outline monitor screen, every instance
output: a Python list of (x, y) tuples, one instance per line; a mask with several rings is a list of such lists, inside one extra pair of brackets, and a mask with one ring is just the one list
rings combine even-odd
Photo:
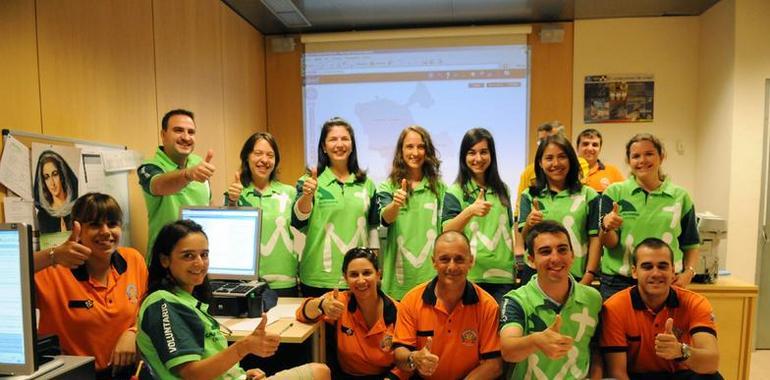
[(260, 254), (261, 210), (256, 208), (193, 207), (184, 207), (181, 212), (181, 219), (190, 219), (201, 225), (208, 238), (209, 246), (209, 278), (214, 279), (243, 280), (249, 281), (258, 279), (259, 258)]
[(34, 291), (32, 267), (31, 234), (30, 228), (23, 224), (9, 223), (0, 225), (0, 374), (28, 375), (34, 372), (37, 368), (35, 353), (36, 337), (36, 329), (34, 309)]

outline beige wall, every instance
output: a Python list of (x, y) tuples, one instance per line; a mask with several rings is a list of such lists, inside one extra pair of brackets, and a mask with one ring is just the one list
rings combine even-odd
[[(700, 16), (699, 55), (699, 76), (698, 109), (696, 121), (697, 131), (696, 145), (699, 153), (696, 163), (696, 186), (699, 190), (694, 200), (698, 211), (710, 211), (725, 218), (729, 216), (729, 206), (727, 201), (729, 194), (731, 173), (730, 166), (730, 149), (734, 94), (734, 82), (735, 22), (734, 13), (735, 5), (733, 0), (723, 0)], [(727, 269), (727, 241), (719, 244), (720, 267)]]
[[(160, 119), (169, 108), (184, 107), (194, 111), (199, 132), (197, 152), (203, 155), (209, 147), (215, 150), (214, 163), (219, 169), (211, 184), (215, 203), (221, 203), (223, 193), (238, 165), (238, 150), (249, 133), (266, 129), (264, 54), (263, 36), (218, 0), (138, 0), (130, 2), (119, 0), (9, 0), (0, 2), (0, 56), (17, 58), (0, 60), (0, 71), (10, 75), (0, 77), (0, 88), (13, 90), (1, 92), (0, 105), (4, 117), (0, 122), (2, 128), (31, 131), (45, 134), (123, 145), (150, 157), (159, 141)], [(146, 211), (136, 177), (133, 173), (129, 181), (132, 245), (144, 252), (146, 244)]]
[[(584, 128), (591, 127), (600, 130), (604, 138), (602, 156), (605, 161), (617, 165), (627, 175), (628, 169), (625, 163), (624, 147), (629, 138), (638, 132), (650, 132), (661, 138), (669, 154), (663, 165), (663, 170), (670, 175), (674, 182), (690, 190), (693, 197), (697, 193), (695, 185), (696, 135), (695, 125), (698, 84), (697, 77), (698, 55), (698, 17), (671, 17), (666, 18), (636, 18), (575, 21), (575, 29), (573, 84), (573, 131), (577, 133)], [(653, 74), (655, 80), (654, 121), (650, 123), (594, 124), (586, 125), (583, 120), (584, 76), (601, 74)], [(676, 150), (679, 143), (683, 151)]]
[(734, 90), (732, 123), (728, 127), (731, 131), (728, 244), (728, 269), (744, 280), (755, 282), (758, 234), (759, 230), (759, 210), (761, 186), (762, 140), (764, 124), (765, 80), (770, 78), (770, 45), (767, 40), (770, 35), (770, 23), (766, 20), (770, 12), (770, 2), (763, 0), (737, 0), (735, 4), (735, 27)]

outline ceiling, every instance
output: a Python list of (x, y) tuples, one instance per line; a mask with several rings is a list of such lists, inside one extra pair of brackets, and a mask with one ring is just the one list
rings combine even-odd
[[(707, 10), (720, 0), (221, 0), (265, 35), (324, 32), (454, 26), (524, 23), (566, 21), (601, 18), (676, 16), (696, 16)], [(301, 21), (304, 16), (311, 26), (295, 27), (286, 27), (263, 3), (271, 3), (284, 16)]]

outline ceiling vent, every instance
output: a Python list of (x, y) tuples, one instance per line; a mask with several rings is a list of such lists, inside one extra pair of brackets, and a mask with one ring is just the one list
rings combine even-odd
[(262, 4), (267, 8), (288, 28), (298, 28), (309, 27), (312, 25), (309, 21), (294, 4), (291, 0), (261, 0)]

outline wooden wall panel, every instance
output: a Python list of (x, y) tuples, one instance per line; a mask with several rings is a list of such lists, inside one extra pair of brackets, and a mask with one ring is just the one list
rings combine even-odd
[(195, 153), (204, 157), (209, 149), (214, 149), (213, 164), (219, 169), (210, 182), (215, 205), (223, 203), (220, 195), (227, 189), (224, 173), (226, 166), (225, 134), (223, 103), (221, 3), (215, 0), (153, 0), (154, 17), (157, 97), (158, 110), (155, 135), (159, 135), (161, 129), (159, 121), (168, 110), (179, 108), (184, 108), (194, 112), (197, 130)]
[(0, 4), (0, 58), (0, 96), (0, 128), (30, 131), (40, 133), (41, 129), (37, 59), (35, 5), (34, 1), (24, 0), (2, 0)]
[(268, 131), (275, 136), (280, 146), (282, 156), (281, 169), (281, 178), (284, 183), (294, 184), (297, 178), (303, 173), (305, 164), (303, 124), (301, 63), (302, 53), (302, 46), (298, 41), (293, 51), (279, 53), (270, 51), (270, 38), (266, 38), (267, 110)]
[(154, 144), (148, 143), (147, 136), (154, 135), (155, 113), (155, 93), (152, 30), (152, 10), (150, 0), (126, 2), (121, 0), (39, 0), (37, 3), (43, 133), (49, 135), (64, 136), (129, 146), (146, 154), (151, 153)]
[(540, 42), (539, 33), (544, 24), (535, 24), (531, 33), (528, 38), (531, 54), (531, 78), (529, 134), (529, 152), (528, 161), (531, 162), (534, 158), (536, 147), (536, 127), (542, 123), (554, 120), (560, 120), (565, 126), (565, 131), (568, 137), (571, 136), (572, 120), (573, 23), (558, 23), (554, 24), (562, 27), (564, 31), (563, 41), (559, 43), (546, 43)]
[(223, 69), (225, 144), (225, 167), (220, 170), (227, 185), (231, 182), (240, 164), (239, 153), (243, 143), (254, 132), (266, 130), (267, 116), (266, 104), (264, 39), (262, 35), (225, 5), (220, 3), (222, 8), (223, 52)]

